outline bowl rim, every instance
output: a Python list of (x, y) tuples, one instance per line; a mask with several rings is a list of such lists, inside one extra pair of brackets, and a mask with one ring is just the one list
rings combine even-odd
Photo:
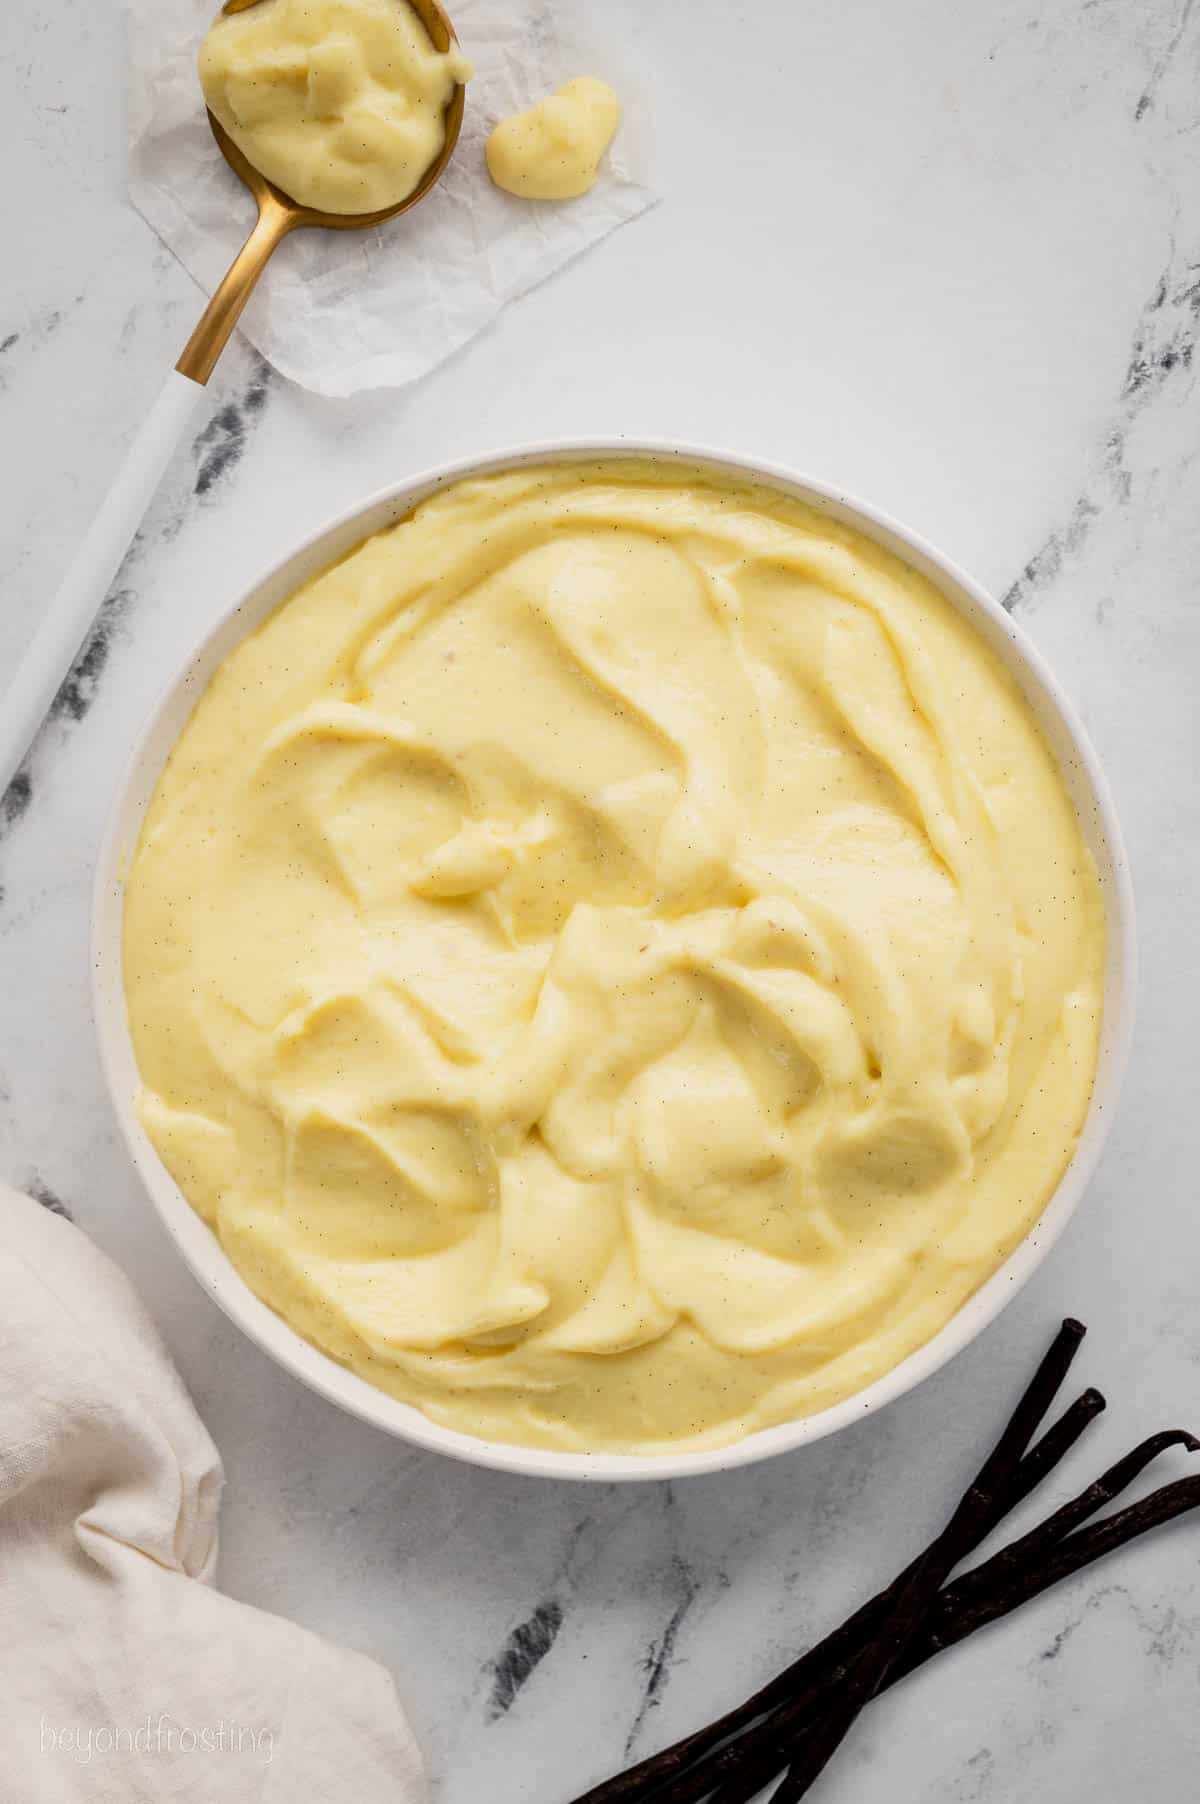
[[(105, 1080), (127, 1150), (153, 1206), (193, 1275), (230, 1320), (289, 1374), (341, 1408), (408, 1443), (490, 1469), (531, 1477), (602, 1482), (678, 1479), (740, 1468), (814, 1443), (887, 1405), (939, 1370), (983, 1332), (1040, 1266), (1070, 1221), (1101, 1156), (1128, 1061), (1132, 1035), (1137, 956), (1131, 872), (1111, 792), (1084, 726), (1041, 653), (1010, 614), (952, 559), (889, 514), (844, 489), (759, 456), (672, 439), (587, 435), (547, 439), (466, 455), (399, 478), (328, 519), (282, 556), (275, 556), (207, 625), (175, 667), (135, 737), (109, 808), (95, 869), (91, 907), (92, 1006)], [(131, 1075), (136, 1077), (121, 980), (121, 927), (124, 868), (158, 777), (185, 721), (224, 655), (297, 588), (450, 483), (535, 463), (606, 461), (625, 457), (713, 469), (775, 489), (857, 529), (922, 573), (982, 632), (1016, 680), (1051, 746), (1100, 870), (1107, 920), (1104, 1020), (1093, 1095), (1074, 1153), (1039, 1218), (1005, 1260), (931, 1339), (861, 1391), (819, 1412), (759, 1430), (730, 1444), (691, 1452), (640, 1454), (579, 1453), (485, 1440), (444, 1427), (348, 1370), (304, 1338), (252, 1292), (163, 1165), (136, 1115)]]

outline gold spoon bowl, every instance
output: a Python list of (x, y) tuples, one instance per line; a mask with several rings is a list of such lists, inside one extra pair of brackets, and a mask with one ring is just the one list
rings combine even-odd
[[(379, 211), (357, 214), (337, 214), (303, 206), (258, 172), (209, 110), (208, 121), (223, 157), (255, 197), (258, 212), (255, 226), (211, 299), (175, 366), (179, 373), (205, 385), (270, 256), (287, 234), (300, 227), (314, 226), (344, 231), (378, 226), (416, 206), (439, 181), (454, 152), (463, 119), (466, 87), (456, 84), (444, 112), (443, 145), (413, 191), (398, 203)], [(407, 0), (439, 52), (447, 52), (456, 41), (452, 25), (439, 0)], [(222, 10), (226, 16), (245, 11), (263, 0), (227, 0)]]

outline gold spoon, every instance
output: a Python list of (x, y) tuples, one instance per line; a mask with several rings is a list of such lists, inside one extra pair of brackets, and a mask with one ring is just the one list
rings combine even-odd
[[(316, 226), (345, 231), (378, 225), (412, 208), (430, 192), (445, 170), (456, 146), (464, 113), (465, 87), (457, 83), (444, 113), (444, 143), (415, 189), (405, 198), (387, 209), (361, 214), (328, 213), (300, 205), (255, 169), (211, 112), (207, 113), (210, 126), (223, 156), (254, 196), (259, 214), (256, 225), (212, 298), (175, 367), (182, 374), (201, 384), (206, 382), (267, 261), (284, 237), (299, 226)], [(455, 41), (452, 25), (438, 0), (408, 0), (438, 52), (447, 52)], [(221, 13), (231, 15), (248, 10), (262, 0), (226, 0)]]
[[(223, 156), (255, 197), (258, 215), (254, 228), (212, 298), (159, 397), (126, 454), (109, 491), (0, 702), (0, 798), (16, 774), (113, 581), (182, 433), (194, 418), (199, 397), (272, 252), (289, 232), (304, 225), (344, 230), (373, 227), (414, 207), (436, 185), (453, 155), (464, 113), (465, 88), (457, 83), (444, 111), (444, 143), (412, 194), (389, 208), (359, 215), (328, 213), (300, 205), (255, 169), (209, 112), (209, 123)], [(438, 51), (447, 52), (455, 40), (452, 25), (438, 0), (408, 0)], [(242, 11), (262, 0), (226, 0), (225, 15)]]

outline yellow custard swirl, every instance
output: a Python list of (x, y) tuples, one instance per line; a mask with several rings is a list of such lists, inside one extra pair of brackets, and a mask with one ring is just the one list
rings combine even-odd
[(1100, 1021), (1105, 922), (1097, 878), (1057, 767), (1013, 681), (976, 631), (928, 582), (862, 536), (774, 493), (674, 466), (627, 462), (523, 469), (451, 486), (296, 594), (226, 659), (181, 735), (150, 807), (127, 887), (123, 956), (144, 1123), (166, 1164), (253, 1289), (314, 1343), (439, 1422), (481, 1437), (562, 1449), (636, 1452), (715, 1445), (849, 1396), (931, 1337), (1035, 1222), (1068, 1162), (1090, 1098)]
[(567, 82), (526, 110), (498, 122), (486, 142), (486, 162), (495, 186), (523, 199), (560, 201), (580, 197), (594, 186), (601, 162), (618, 128), (622, 107), (610, 86), (595, 77), (579, 77)]

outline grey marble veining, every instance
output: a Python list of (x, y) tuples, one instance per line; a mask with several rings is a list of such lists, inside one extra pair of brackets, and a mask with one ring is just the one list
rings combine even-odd
[[(214, 386), (212, 412), (173, 464), (94, 633), (0, 818), (0, 1171), (75, 1218), (124, 1264), (153, 1308), (227, 1461), (222, 1582), (233, 1592), (369, 1651), (394, 1670), (445, 1804), (552, 1804), (736, 1701), (895, 1570), (932, 1529), (1055, 1323), (1070, 1310), (1093, 1325), (1078, 1367), (1111, 1406), (1047, 1490), (1056, 1503), (1154, 1426), (1200, 1424), (1196, 901), (1200, 880), (1200, 365), (1200, 11), (1191, 0), (844, 0), (835, 8), (772, 0), (613, 0), (604, 19), (653, 76), (664, 205), (508, 311), (493, 329), (417, 390), (334, 405), (295, 392), (235, 343)], [(231, 1329), (187, 1276), (138, 1187), (114, 1132), (88, 1019), (88, 887), (101, 825), (136, 728), (171, 670), (227, 600), (315, 523), (396, 476), (446, 457), (557, 433), (661, 433), (774, 457), (865, 495), (924, 532), (1007, 600), (1080, 705), (1114, 785), (1138, 880), (1142, 985), (1135, 1057), (1105, 1162), (1075, 1223), (1042, 1271), (984, 1339), (918, 1392), (833, 1441), (765, 1467), (671, 1486), (571, 1488), (474, 1471), (391, 1443), (301, 1390)], [(1, 47), (0, 152), (23, 180), (6, 186), (1, 338), (0, 667), (17, 652), (197, 313), (201, 298), (122, 197), (121, 28), (117, 8), (65, 0), (17, 13)], [(1079, 1579), (939, 1661), (872, 1707), (820, 1787), (827, 1804), (1192, 1803), (1200, 1741), (1200, 1525), (1185, 1523)]]

